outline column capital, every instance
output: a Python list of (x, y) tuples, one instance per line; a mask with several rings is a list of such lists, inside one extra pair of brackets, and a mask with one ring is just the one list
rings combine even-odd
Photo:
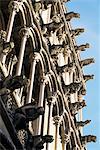
[(60, 122), (60, 116), (54, 116), (53, 119), (55, 125), (58, 125)]
[(22, 36), (26, 36), (28, 39), (30, 37), (30, 33), (29, 32), (30, 28), (28, 27), (24, 27), (26, 28), (22, 28), (19, 32), (20, 35)]
[(57, 93), (55, 93), (49, 92), (48, 95), (47, 102), (48, 100), (48, 105), (55, 103), (55, 102), (57, 98)]
[(35, 61), (38, 62), (39, 61), (39, 57), (38, 53), (33, 53), (35, 54), (31, 53), (30, 52), (29, 58), (31, 62)]
[(41, 83), (44, 84), (48, 84), (48, 79), (46, 75), (45, 75), (41, 77)]
[(69, 142), (69, 135), (68, 134), (64, 134), (64, 142), (67, 143)]
[(22, 5), (22, 1), (16, 0), (15, 1), (11, 1), (9, 4), (9, 6), (8, 6), (10, 11), (13, 10), (17, 13), (17, 11), (18, 13), (21, 5)]

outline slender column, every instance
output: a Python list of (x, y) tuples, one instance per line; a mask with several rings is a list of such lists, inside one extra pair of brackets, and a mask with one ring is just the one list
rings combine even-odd
[(8, 71), (11, 76), (12, 74), (14, 65), (17, 63), (17, 58), (15, 54), (12, 59), (11, 65), (9, 67)]
[(5, 53), (1, 54), (1, 61), (4, 66), (5, 64), (5, 63), (7, 55), (8, 54)]
[[(32, 53), (30, 56), (31, 64), (30, 77), (30, 84), (28, 92), (26, 99), (26, 103), (31, 103), (32, 96), (33, 86), (34, 79), (35, 71), (36, 64), (38, 60), (37, 56), (35, 54), (35, 57)], [(32, 135), (34, 134), (34, 132), (32, 126), (32, 122), (29, 122), (29, 128)]]
[(34, 77), (35, 73), (35, 69), (38, 58), (37, 58), (33, 56), (32, 56), (31, 60), (32, 58), (32, 60), (30, 74), (30, 84), (27, 96), (26, 101), (26, 103), (31, 103), (32, 95), (33, 87)]
[[(66, 48), (66, 51), (64, 51), (64, 63), (67, 64), (68, 64), (68, 57), (70, 57), (70, 53), (71, 53), (69, 49), (70, 48)], [(64, 80), (66, 85), (70, 84), (69, 83), (69, 72), (65, 72), (64, 75)]]
[[(49, 108), (48, 118), (48, 122), (47, 133), (49, 136), (51, 127), (52, 119), (52, 114), (53, 104), (56, 100), (56, 96), (53, 95), (53, 96), (48, 97), (48, 101), (47, 99)], [(49, 146), (49, 143), (47, 143), (46, 146), (46, 150), (48, 150)]]
[[(82, 109), (80, 109), (79, 112), (79, 121), (82, 121), (83, 119), (82, 114), (83, 116)], [(80, 94), (78, 98), (81, 103), (83, 100), (83, 96), (81, 95)], [(80, 129), (81, 135), (83, 135), (83, 128), (81, 126)]]
[(61, 116), (54, 116), (53, 120), (55, 125), (55, 141), (54, 150), (57, 150), (58, 140), (59, 129), (60, 117)]
[(12, 29), (14, 21), (15, 16), (18, 11), (19, 13), (19, 6), (17, 1), (14, 1), (10, 3), (9, 8), (11, 12), (9, 18), (8, 24), (7, 27), (7, 31), (6, 42), (9, 42), (10, 40)]
[[(46, 80), (44, 77), (41, 82), (40, 89), (39, 97), (39, 101), (38, 106), (39, 106), (43, 107), (44, 93), (45, 88)], [(40, 135), (41, 133), (41, 128), (42, 120), (42, 116), (38, 116), (40, 117), (37, 119), (37, 127), (36, 132), (37, 130), (36, 134)]]
[[(44, 92), (45, 87), (45, 83), (44, 82), (41, 86), (40, 91), (39, 102), (39, 106), (43, 106)], [(42, 120), (42, 116), (39, 116), (38, 123), (38, 130), (37, 128), (38, 135), (41, 134), (41, 128)]]
[(64, 148), (65, 146), (65, 136), (63, 124), (61, 126), (61, 138), (62, 146), (62, 150), (66, 149)]
[(4, 66), (6, 65), (2, 65), (1, 61), (0, 63), (0, 68), (2, 71), (5, 77), (6, 77), (8, 76), (8, 72), (6, 67)]
[(39, 104), (37, 105), (42, 106), (43, 106), (44, 95), (44, 91), (46, 82), (46, 78), (44, 76), (43, 79), (42, 78), (40, 87), (39, 100)]
[(63, 129), (63, 131), (62, 144), (62, 150), (66, 150), (66, 145), (69, 141), (69, 135), (65, 134), (64, 131)]
[(27, 40), (28, 37), (29, 39), (29, 33), (27, 28), (25, 29), (20, 30), (22, 31), (24, 36), (22, 37), (21, 46), (19, 54), (18, 62), (16, 71), (16, 75), (19, 76), (20, 76), (22, 67), (24, 54), (26, 42)]
[(12, 65), (13, 59), (13, 55), (11, 54), (8, 66), (8, 71), (10, 75), (10, 70)]
[(51, 100), (50, 98), (48, 101), (49, 110), (48, 119), (48, 123), (47, 134), (51, 133), (50, 132), (50, 127), (52, 115), (53, 102), (52, 98)]

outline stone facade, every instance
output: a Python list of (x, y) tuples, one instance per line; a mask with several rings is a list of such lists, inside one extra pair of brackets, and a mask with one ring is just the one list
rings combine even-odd
[(17, 149), (28, 150), (86, 150), (86, 142), (96, 142), (96, 136), (92, 135), (83, 135), (82, 128), (92, 120), (82, 120), (82, 111), (83, 107), (86, 107), (86, 103), (83, 97), (86, 93), (86, 81), (93, 79), (93, 75), (85, 75), (83, 72), (83, 67), (95, 62), (93, 58), (88, 58), (82, 61), (79, 53), (90, 47), (88, 43), (78, 46), (74, 38), (84, 32), (84, 28), (78, 28), (73, 30), (70, 21), (74, 18), (80, 18), (80, 14), (73, 12), (68, 12), (67, 7), (67, 3), (71, 0), (1, 0), (0, 7), (0, 111), (0, 149), (19, 150)]

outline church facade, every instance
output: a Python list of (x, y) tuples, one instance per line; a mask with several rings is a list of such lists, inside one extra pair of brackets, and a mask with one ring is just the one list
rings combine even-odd
[(81, 34), (85, 30), (82, 28), (73, 29), (71, 25), (71, 19), (80, 19), (80, 14), (73, 12), (69, 12), (67, 8), (67, 3), (71, 0), (1, 0), (0, 5), (0, 149), (5, 150), (80, 150), (86, 150), (86, 144), (89, 142), (96, 142), (96, 135), (83, 135), (83, 128), (92, 121), (90, 120), (83, 120), (82, 113), (84, 107), (88, 107), (84, 98), (86, 94), (86, 85), (88, 80), (93, 79), (93, 75), (84, 74), (83, 67), (95, 62), (93, 58), (81, 59), (80, 55), (85, 49), (89, 48), (89, 44), (87, 43), (81, 45), (77, 45), (75, 37)]

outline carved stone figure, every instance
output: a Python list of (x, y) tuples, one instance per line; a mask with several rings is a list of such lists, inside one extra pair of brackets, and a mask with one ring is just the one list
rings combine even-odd
[(45, 148), (44, 147), (44, 145), (43, 147), (44, 143), (49, 143), (53, 142), (53, 136), (51, 135), (44, 135), (46, 136), (39, 135), (35, 135), (37, 136), (33, 136), (33, 147), (40, 150), (41, 149)]
[(66, 21), (69, 21), (73, 18), (80, 18), (80, 14), (72, 12), (67, 13), (65, 15)]
[(52, 23), (45, 24), (44, 23), (43, 28), (47, 28), (48, 33), (52, 32), (51, 31), (55, 32), (55, 30), (56, 30), (62, 26), (64, 24), (60, 22), (56, 23), (57, 22), (50, 22)]
[(81, 68), (82, 67), (88, 65), (95, 62), (94, 59), (95, 58), (89, 58), (91, 59), (87, 59), (80, 61)]
[(76, 36), (81, 35), (79, 34), (84, 32), (84, 28), (76, 28), (78, 29), (71, 30), (72, 36)]
[(15, 110), (17, 111), (14, 112), (18, 113), (22, 113), (25, 114), (26, 117), (28, 121), (31, 121), (33, 118), (33, 120), (37, 118), (37, 115), (43, 115), (44, 113), (44, 108), (42, 107), (38, 107), (34, 105), (32, 104), (34, 103), (29, 103), (25, 105)]
[(78, 111), (79, 110), (86, 106), (85, 100), (81, 101), (83, 102), (79, 102), (71, 103), (70, 105), (70, 109), (72, 113), (72, 114), (76, 114)]
[(76, 92), (77, 90), (78, 92), (82, 85), (82, 82), (76, 83), (78, 82), (74, 82), (69, 85), (70, 89), (70, 93), (72, 93), (72, 94)]
[(85, 51), (85, 49), (90, 47), (89, 44), (90, 43), (85, 43), (87, 44), (83, 44), (79, 46), (75, 46), (75, 50), (78, 51)]
[(85, 82), (94, 78), (94, 75), (83, 75), (83, 79), (84, 77)]
[(85, 121), (77, 121), (76, 124), (76, 128), (83, 127), (91, 122), (91, 120), (87, 120)]
[(71, 94), (76, 93), (74, 92), (79, 91), (82, 86), (82, 82), (76, 83), (78, 82), (74, 82), (68, 85), (65, 85), (64, 83), (63, 87), (64, 91), (66, 94), (70, 93)]
[(44, 108), (42, 107), (38, 107), (32, 104), (32, 103), (28, 103), (30, 104), (27, 104), (15, 110), (14, 118), (14, 122), (16, 129), (24, 129), (28, 126), (27, 125), (26, 123), (30, 121), (32, 121), (38, 118), (40, 116), (38, 115), (43, 115), (44, 113)]
[(85, 135), (87, 136), (82, 136), (81, 139), (82, 144), (85, 144), (89, 142), (96, 142), (96, 136), (92, 135)]
[(64, 49), (64, 45), (60, 44), (58, 45), (54, 45), (54, 43), (51, 47), (50, 45), (50, 49), (49, 47), (51, 55), (58, 54), (58, 53), (63, 51)]
[(61, 73), (66, 72), (74, 68), (75, 66), (75, 64), (73, 63), (69, 63), (71, 64), (67, 64), (63, 66), (56, 66), (57, 72), (58, 70), (58, 74), (60, 72)]
[(22, 76), (15, 76), (13, 77), (9, 75), (10, 76), (6, 77), (4, 81), (2, 81), (2, 88), (4, 88), (4, 87), (11, 90), (11, 91), (15, 91), (13, 90), (20, 88), (26, 84), (27, 83), (27, 79), (25, 78), (24, 80)]

